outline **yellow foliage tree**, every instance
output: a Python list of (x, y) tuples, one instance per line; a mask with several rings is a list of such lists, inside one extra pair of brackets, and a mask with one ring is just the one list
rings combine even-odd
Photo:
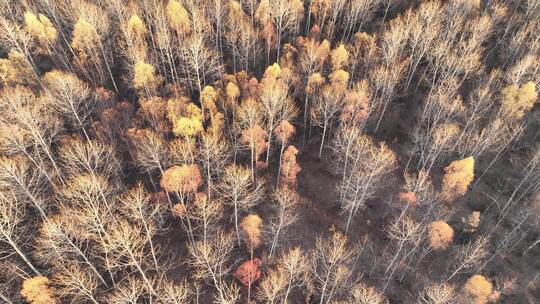
[(196, 105), (193, 103), (189, 103), (185, 108), (185, 112), (187, 116), (197, 119), (201, 120), (202, 118), (202, 112), (200, 108)]
[(147, 30), (146, 25), (145, 25), (143, 20), (137, 14), (133, 14), (129, 19), (127, 22), (127, 26), (126, 27), (128, 32), (133, 38), (138, 39), (143, 39), (147, 32)]
[(444, 250), (448, 248), (452, 244), (454, 237), (454, 231), (451, 226), (449, 226), (446, 222), (439, 220), (440, 221), (435, 221), (430, 224), (428, 230), (428, 238), (430, 246), (435, 250)]
[(345, 71), (340, 69), (335, 71), (329, 76), (333, 90), (344, 91), (347, 87), (349, 79), (349, 73)]
[(73, 49), (77, 52), (78, 57), (83, 61), (87, 60), (90, 56), (89, 51), (93, 49), (100, 44), (100, 39), (95, 27), (85, 19), (81, 17), (77, 21), (74, 26), (72, 41), (71, 45)]
[(25, 27), (26, 31), (33, 37), (41, 44), (50, 44), (54, 42), (57, 38), (58, 32), (50, 20), (45, 16), (41, 14), (37, 16), (30, 12), (26, 12), (24, 15)]
[(176, 119), (179, 117), (177, 116), (182, 116), (186, 107), (190, 102), (189, 98), (188, 98), (184, 96), (179, 96), (181, 97), (172, 98), (167, 100), (166, 110), (166, 114), (167, 118), (171, 124), (174, 124)]
[(324, 77), (319, 73), (314, 73), (309, 76), (307, 84), (306, 91), (309, 94), (313, 94), (317, 88), (320, 88), (325, 82), (326, 81)]
[(536, 91), (536, 87), (534, 82), (528, 82), (520, 88), (517, 85), (513, 84), (507, 87), (502, 90), (502, 110), (505, 115), (503, 115), (515, 119), (521, 119), (525, 115), (525, 111), (531, 110), (536, 102), (538, 97), (538, 93)]
[(457, 160), (453, 162), (445, 168), (445, 174), (443, 178), (443, 186), (442, 184), (443, 195), (447, 201), (453, 201), (467, 192), (468, 187), (474, 178), (474, 159), (472, 156), (461, 160)]
[(203, 127), (202, 122), (198, 119), (191, 117), (179, 117), (175, 122), (173, 128), (173, 132), (176, 136), (180, 136), (188, 138), (192, 138), (198, 135), (203, 131)]
[(166, 7), (166, 16), (170, 27), (174, 30), (180, 35), (187, 35), (190, 33), (191, 29), (190, 21), (188, 12), (180, 2), (175, 0), (170, 0)]
[(205, 86), (201, 92), (200, 97), (203, 116), (203, 119), (205, 116), (204, 111), (209, 109), (210, 113), (215, 113), (217, 110), (216, 103), (218, 99), (218, 94), (216, 90), (211, 86)]
[(37, 78), (36, 78), (32, 68), (27, 61), (24, 55), (17, 50), (11, 49), (8, 54), (8, 59), (0, 58), (0, 83), (8, 85), (28, 85), (37, 83)]
[(202, 119), (202, 112), (200, 108), (193, 103), (190, 103), (188, 98), (182, 97), (181, 98), (169, 99), (167, 105), (167, 117), (173, 126), (172, 132), (173, 130), (174, 135), (187, 139), (191, 139), (201, 134), (204, 130)]
[(52, 290), (48, 286), (49, 282), (49, 278), (42, 276), (38, 276), (36, 277), (28, 278), (23, 282), (22, 287), (20, 294), (31, 304), (54, 304), (58, 302), (54, 298)]
[(155, 70), (153, 66), (143, 61), (138, 61), (134, 66), (134, 76), (133, 83), (134, 81), (134, 86), (138, 88), (143, 87), (153, 80), (155, 77), (154, 72), (155, 74)]
[(262, 82), (268, 81), (267, 82), (273, 81), (281, 76), (281, 68), (278, 63), (274, 63), (273, 65), (267, 67), (263, 76)]
[(152, 65), (147, 63), (143, 61), (138, 61), (134, 66), (133, 86), (137, 89), (142, 89), (150, 91), (149, 93), (155, 90), (158, 82), (158, 78), (155, 73), (155, 69)]
[(349, 53), (345, 47), (344, 44), (340, 44), (338, 47), (331, 51), (330, 56), (330, 57), (332, 68), (335, 71), (343, 68), (343, 66), (347, 64), (349, 57)]

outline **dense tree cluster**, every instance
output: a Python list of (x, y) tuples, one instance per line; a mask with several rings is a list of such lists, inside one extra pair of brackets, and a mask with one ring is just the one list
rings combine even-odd
[(433, 0), (404, 1), (376, 0), (0, 0), (0, 302), (43, 304), (65, 303), (126, 304), (216, 303), (427, 304), (539, 303), (540, 299), (540, 122), (538, 90), (540, 83), (540, 0)]

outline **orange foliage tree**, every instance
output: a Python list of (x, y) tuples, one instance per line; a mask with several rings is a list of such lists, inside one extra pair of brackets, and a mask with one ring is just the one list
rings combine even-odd
[(430, 224), (428, 230), (428, 238), (430, 246), (435, 250), (443, 250), (448, 248), (452, 244), (454, 237), (454, 230), (446, 222), (438, 220), (440, 221), (435, 221)]
[(29, 303), (34, 304), (56, 304), (57, 302), (54, 298), (52, 290), (49, 287), (49, 279), (43, 276), (36, 276), (38, 277), (27, 278), (23, 283), (22, 288), (20, 293)]
[(476, 274), (469, 278), (465, 284), (463, 288), (465, 301), (475, 304), (484, 304), (490, 302), (496, 302), (499, 296), (498, 292), (493, 290), (493, 284), (488, 280), (484, 276)]
[(282, 171), (280, 172), (281, 179), (278, 180), (278, 184), (280, 180), (285, 186), (292, 188), (296, 187), (297, 181), (297, 176), (301, 169), (297, 162), (296, 154), (300, 151), (294, 146), (290, 144), (283, 154), (283, 157), (281, 165)]
[(285, 147), (288, 143), (295, 132), (295, 127), (287, 121), (283, 120), (276, 128), (274, 131), (275, 135), (281, 146), (280, 152), (278, 172), (278, 182), (277, 182), (279, 185), (279, 178), (281, 173), (281, 169), (283, 153), (285, 149)]
[(249, 251), (251, 259), (253, 259), (254, 250), (260, 246), (262, 242), (262, 233), (261, 229), (262, 223), (262, 219), (258, 215), (254, 214), (250, 214), (241, 220), (240, 226), (244, 234), (245, 239), (244, 240)]
[(474, 178), (474, 157), (469, 157), (464, 159), (455, 161), (445, 168), (445, 174), (443, 178), (443, 187), (442, 185), (443, 196), (447, 201), (451, 202), (459, 197), (464, 195), (467, 191), (470, 184)]

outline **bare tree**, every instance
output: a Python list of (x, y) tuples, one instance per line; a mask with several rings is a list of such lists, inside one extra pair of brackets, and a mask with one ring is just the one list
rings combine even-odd
[(328, 130), (331, 129), (333, 120), (336, 118), (338, 113), (342, 108), (342, 104), (341, 104), (344, 92), (336, 89), (332, 86), (325, 86), (321, 91), (319, 96), (316, 97), (311, 114), (311, 123), (324, 129), (323, 130), (319, 152), (319, 157), (321, 157), (324, 145)]
[(157, 297), (157, 302), (165, 304), (165, 303), (178, 304), (186, 303), (192, 296), (193, 292), (190, 285), (184, 280), (178, 282), (174, 282), (164, 278), (159, 280), (158, 281), (158, 286), (156, 289), (160, 291)]
[(154, 287), (151, 277), (149, 277), (146, 264), (152, 261), (152, 252), (149, 248), (148, 238), (145, 235), (145, 227), (140, 223), (131, 223), (122, 219), (118, 219), (108, 228), (105, 240), (105, 248), (110, 254), (110, 258), (112, 267), (127, 271), (135, 271), (139, 276), (142, 281), (142, 284), (149, 293), (154, 295), (156, 293)]
[(155, 188), (155, 183), (151, 176), (152, 171), (159, 170), (160, 174), (163, 174), (170, 163), (171, 156), (169, 153), (169, 148), (163, 138), (153, 131), (146, 129), (140, 130), (131, 130), (127, 133), (131, 148), (131, 153), (133, 160), (137, 167), (141, 168), (144, 172), (148, 173)]
[(217, 303), (234, 303), (238, 296), (238, 291), (235, 286), (229, 286), (225, 280), (227, 275), (231, 269), (230, 260), (234, 241), (234, 237), (219, 230), (214, 237), (207, 242), (200, 241), (196, 242), (194, 246), (189, 246), (190, 257), (189, 264), (195, 271), (193, 275), (194, 278), (208, 282), (216, 289), (217, 293), (214, 297)]
[(60, 210), (63, 217), (77, 219), (72, 228), (79, 238), (86, 241), (94, 241), (96, 250), (100, 251), (104, 256), (104, 261), (112, 281), (114, 282), (114, 272), (106, 243), (109, 240), (107, 234), (109, 226), (112, 222), (111, 214), (115, 211), (115, 205), (112, 200), (118, 191), (102, 176), (84, 175), (73, 177), (62, 191), (61, 195), (62, 201)]
[[(23, 154), (36, 166), (54, 187), (55, 177), (63, 182), (62, 176), (55, 158), (52, 146), (58, 135), (62, 130), (61, 122), (59, 118), (52, 112), (46, 99), (42, 99), (37, 97), (28, 89), (21, 87), (7, 88), (3, 90), (0, 100), (0, 106), (4, 114), (2, 117), (2, 129), (6, 131), (1, 132), (2, 142), (2, 150), (9, 155), (14, 154)], [(48, 162), (52, 165), (56, 176), (51, 176), (47, 166)]]
[(67, 176), (74, 177), (81, 175), (88, 174), (95, 177), (101, 175), (114, 182), (119, 184), (119, 178), (121, 174), (122, 166), (113, 147), (95, 141), (87, 142), (76, 140), (70, 140), (60, 147), (59, 158), (61, 162), (63, 169)]
[(98, 301), (100, 294), (98, 289), (99, 287), (99, 282), (97, 277), (90, 272), (86, 272), (83, 267), (75, 263), (69, 265), (64, 269), (58, 269), (53, 276), (53, 282), (55, 285), (55, 294), (57, 294), (59, 298), (69, 301), (74, 301), (87, 302), (95, 304), (101, 303)]
[[(185, 81), (196, 88), (197, 88), (198, 92), (202, 92), (202, 90), (205, 86), (213, 81), (216, 77), (222, 73), (222, 65), (221, 67), (218, 54), (212, 49), (206, 47), (204, 34), (206, 30), (201, 28), (196, 30), (194, 34), (186, 41), (186, 45), (182, 48), (183, 56), (185, 57), (188, 70), (188, 77)], [(193, 19), (197, 18), (195, 15)]]
[(452, 303), (456, 296), (455, 292), (455, 287), (452, 285), (444, 283), (445, 284), (432, 284), (424, 288), (424, 289), (420, 295), (419, 298), (420, 303), (431, 304), (447, 304)]
[(8, 158), (2, 157), (0, 160), (0, 188), (11, 190), (16, 197), (22, 201), (29, 201), (42, 219), (46, 219), (48, 215), (48, 211), (50, 207), (50, 201), (46, 200), (45, 196), (48, 191), (48, 188), (45, 177), (40, 172), (33, 168), (31, 163), (26, 159), (21, 157), (13, 158)]
[(282, 303), (288, 303), (288, 298), (290, 294), (293, 289), (302, 285), (305, 284), (306, 273), (310, 266), (308, 258), (305, 254), (298, 246), (285, 253), (282, 253), (279, 259), (278, 266), (280, 270), (286, 274), (287, 282), (286, 289), (283, 295), (283, 299)]
[(204, 192), (200, 192), (195, 195), (194, 202), (190, 211), (190, 215), (193, 219), (195, 223), (194, 229), (197, 231), (203, 242), (207, 242), (209, 238), (213, 236), (219, 227), (218, 223), (223, 218), (223, 202), (216, 199), (209, 199)]
[(337, 188), (341, 194), (342, 212), (347, 213), (346, 230), (347, 232), (352, 219), (360, 209), (364, 206), (365, 202), (375, 194), (381, 180), (389, 176), (389, 173), (395, 168), (396, 158), (395, 154), (382, 142), (378, 148), (371, 138), (364, 135), (355, 135), (353, 126), (352, 130), (345, 128), (341, 130), (334, 142), (334, 150), (336, 154), (336, 168), (343, 168), (343, 178)]
[(268, 146), (267, 149), (266, 162), (268, 163), (270, 156), (270, 151), (272, 144), (272, 136), (276, 127), (283, 121), (291, 121), (297, 115), (297, 110), (292, 99), (288, 95), (288, 86), (281, 77), (281, 69), (276, 63), (265, 70), (265, 75), (261, 81), (261, 91), (259, 96), (263, 110), (263, 114), (266, 130)]
[(8, 257), (12, 249), (19, 258), (21, 258), (34, 273), (36, 275), (41, 275), (40, 271), (32, 263), (28, 254), (23, 251), (21, 245), (25, 243), (25, 238), (26, 230), (23, 222), (26, 216), (25, 204), (18, 200), (17, 199), (12, 192), (4, 190), (0, 193), (0, 232), (1, 242), (12, 248), (10, 249), (5, 249), (1, 251), (2, 255), (7, 255)]
[(359, 283), (352, 288), (348, 301), (351, 304), (355, 303), (360, 304), (385, 304), (389, 303), (387, 298), (379, 291), (372, 287), (366, 285), (362, 283)]
[(137, 184), (134, 188), (130, 189), (121, 199), (121, 204), (120, 209), (126, 218), (139, 224), (143, 227), (145, 239), (148, 245), (149, 245), (152, 258), (156, 272), (159, 272), (158, 255), (159, 248), (155, 243), (155, 238), (159, 233), (163, 231), (165, 225), (162, 208), (159, 203), (150, 203), (150, 195), (146, 192), (141, 184)]
[[(110, 303), (116, 304), (127, 303), (137, 303), (149, 298), (151, 302), (155, 297), (144, 280), (134, 276), (129, 276), (125, 281), (120, 284), (116, 285), (112, 292), (108, 295), (107, 300)], [(154, 284), (154, 281), (150, 282)]]
[[(396, 218), (388, 228), (388, 233), (391, 239), (396, 242), (396, 247), (395, 252), (385, 271), (386, 279), (386, 284), (384, 285), (383, 292), (387, 288), (396, 270), (407, 257), (407, 256), (413, 252), (412, 250), (407, 250), (407, 246), (414, 248), (418, 246), (422, 240), (422, 230), (420, 224), (408, 217), (404, 216)], [(403, 256), (402, 252), (405, 252), (405, 256)]]
[(470, 270), (479, 265), (486, 256), (488, 252), (487, 253), (488, 239), (484, 236), (482, 236), (465, 244), (457, 248), (452, 259), (450, 260), (451, 272), (450, 276), (446, 280), (446, 282), (450, 281), (454, 276), (466, 270)]
[(74, 75), (70, 73), (55, 70), (47, 73), (43, 77), (43, 83), (46, 88), (46, 97), (49, 101), (51, 106), (68, 122), (70, 126), (77, 130), (81, 130), (88, 141), (91, 141), (86, 129), (89, 122), (89, 118), (95, 104), (95, 99), (93, 100), (89, 86)]
[(219, 134), (204, 134), (201, 138), (199, 146), (199, 153), (202, 159), (202, 166), (204, 170), (206, 178), (206, 183), (208, 198), (211, 199), (211, 193), (214, 186), (214, 180), (219, 177), (220, 173), (223, 172), (225, 166), (230, 158), (228, 142), (222, 138)]
[(257, 291), (256, 297), (264, 303), (273, 304), (279, 302), (286, 287), (286, 283), (287, 283), (285, 275), (280, 269), (276, 270), (270, 269), (264, 278), (261, 282), (259, 287)]
[(327, 238), (319, 237), (316, 242), (316, 247), (311, 253), (311, 271), (314, 278), (320, 304), (327, 303), (331, 303), (335, 296), (340, 294), (344, 291), (351, 287), (355, 280), (354, 276), (355, 272), (355, 263), (361, 249), (348, 244), (347, 236), (335, 231), (333, 235)]
[(225, 168), (224, 174), (218, 187), (219, 191), (224, 199), (224, 203), (233, 209), (233, 217), (238, 245), (240, 246), (241, 241), (239, 223), (242, 213), (247, 212), (256, 205), (263, 195), (263, 185), (252, 181), (249, 170), (240, 166), (232, 165)]
[(275, 213), (274, 218), (270, 220), (267, 229), (272, 239), (270, 248), (269, 257), (271, 258), (280, 244), (280, 239), (286, 231), (286, 228), (291, 225), (296, 221), (297, 214), (296, 213), (296, 208), (298, 197), (293, 191), (285, 187), (280, 187), (273, 192), (273, 201), (274, 203), (272, 207)]
[(41, 262), (61, 268), (71, 264), (79, 264), (89, 268), (93, 274), (97, 277), (103, 286), (108, 287), (109, 285), (101, 274), (103, 270), (101, 261), (94, 258), (85, 245), (85, 240), (77, 236), (78, 234), (76, 228), (71, 224), (66, 223), (66, 219), (59, 216), (55, 216), (47, 219), (40, 228), (36, 247), (38, 250), (35, 254), (36, 258)]

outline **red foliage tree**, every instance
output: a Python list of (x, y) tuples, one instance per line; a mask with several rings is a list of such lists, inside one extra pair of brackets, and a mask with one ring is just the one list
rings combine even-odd
[(241, 282), (246, 287), (252, 284), (260, 278), (262, 274), (261, 267), (262, 262), (259, 258), (255, 258), (252, 260), (248, 260), (242, 263), (237, 269), (234, 273), (233, 276)]
[(283, 154), (282, 162), (281, 167), (282, 168), (281, 175), (281, 183), (286, 186), (291, 188), (296, 187), (297, 181), (297, 175), (301, 170), (301, 169), (297, 162), (296, 156), (299, 152), (297, 148), (292, 145), (289, 145)]
[(237, 269), (234, 273), (233, 276), (241, 282), (245, 286), (248, 288), (248, 300), (250, 297), (252, 284), (259, 279), (262, 275), (261, 267), (262, 261), (258, 258), (254, 258), (254, 259), (243, 262)]

